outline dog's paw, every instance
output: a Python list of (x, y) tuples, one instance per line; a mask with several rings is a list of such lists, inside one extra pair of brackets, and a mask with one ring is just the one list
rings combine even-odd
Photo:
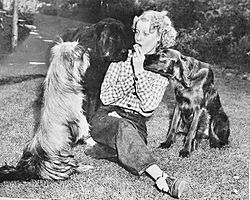
[(171, 144), (172, 146), (173, 141), (172, 140), (168, 140), (160, 144), (159, 148), (170, 148)]
[(86, 171), (94, 169), (94, 167), (90, 165), (85, 165), (81, 163), (79, 164), (77, 165), (79, 165), (76, 169), (77, 173), (81, 173)]
[(188, 150), (184, 148), (185, 149), (182, 149), (179, 153), (179, 157), (184, 157), (182, 158), (186, 157), (189, 157), (191, 152)]
[(89, 137), (85, 142), (88, 148), (89, 147), (93, 147), (96, 143), (93, 139), (92, 137)]

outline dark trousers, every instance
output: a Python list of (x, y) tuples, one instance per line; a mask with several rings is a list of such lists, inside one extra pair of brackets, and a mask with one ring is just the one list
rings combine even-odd
[[(156, 162), (156, 160), (151, 154), (147, 146), (147, 137), (146, 118), (138, 113), (132, 112), (126, 112), (118, 107), (112, 106), (102, 106), (94, 115), (91, 121), (91, 135), (96, 142), (100, 145), (103, 146), (102, 151), (103, 158), (114, 160), (118, 162), (122, 166), (133, 174), (140, 175), (144, 172), (146, 168), (150, 166)], [(110, 113), (114, 111), (116, 111), (122, 118), (113, 117), (108, 115)]]

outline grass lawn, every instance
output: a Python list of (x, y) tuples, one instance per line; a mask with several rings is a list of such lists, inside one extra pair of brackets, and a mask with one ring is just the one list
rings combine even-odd
[[(168, 115), (173, 106), (173, 98), (171, 90), (166, 92), (165, 98), (148, 123), (149, 133), (149, 146), (153, 153), (159, 157), (159, 165), (166, 171), (173, 175), (184, 178), (189, 182), (188, 191), (185, 192), (183, 199), (248, 199), (249, 169), (248, 163), (249, 157), (249, 132), (250, 116), (249, 112), (250, 106), (249, 82), (243, 81), (231, 77), (219, 78), (217, 82), (224, 107), (230, 118), (231, 126), (230, 146), (221, 150), (208, 148), (208, 141), (203, 141), (199, 149), (192, 154), (190, 158), (178, 158), (178, 152), (182, 145), (182, 137), (180, 136), (176, 143), (169, 149), (158, 149), (159, 142), (164, 140), (168, 125)], [(27, 182), (7, 182), (0, 184), (0, 196), (11, 197), (57, 199), (142, 199), (173, 199), (167, 195), (162, 194), (153, 186), (154, 182), (146, 176), (138, 177), (132, 175), (116, 164), (103, 160), (95, 160), (85, 156), (83, 152), (85, 146), (79, 146), (73, 150), (77, 158), (87, 164), (95, 166), (95, 169), (82, 174), (73, 175), (71, 179), (59, 182), (43, 181), (43, 180)], [(2, 166), (5, 162), (15, 165), (21, 155), (25, 142), (33, 135), (34, 119), (34, 115), (32, 107), (32, 103), (36, 97), (36, 90), (42, 79), (38, 79), (17, 84), (11, 85), (1, 86), (0, 106), (0, 139), (1, 143), (0, 148), (0, 163)]]
[[(169, 88), (166, 92), (165, 97), (153, 116), (148, 122), (149, 142), (149, 147), (154, 155), (159, 158), (159, 166), (171, 175), (184, 178), (189, 182), (188, 189), (184, 194), (182, 199), (193, 200), (206, 200), (210, 199), (217, 200), (222, 200), (235, 199), (245, 200), (249, 199), (249, 149), (250, 139), (249, 135), (250, 121), (250, 81), (241, 80), (236, 76), (227, 76), (219, 70), (215, 70), (216, 78), (216, 82), (225, 111), (229, 115), (231, 128), (230, 143), (229, 147), (220, 150), (209, 148), (208, 141), (204, 140), (197, 151), (193, 152), (190, 158), (178, 158), (179, 151), (182, 147), (182, 136), (180, 136), (175, 144), (170, 149), (157, 149), (160, 142), (164, 141), (168, 127), (169, 122), (168, 117), (174, 106), (174, 99), (172, 90)], [(160, 193), (154, 186), (154, 182), (145, 175), (138, 177), (131, 174), (115, 163), (104, 160), (96, 160), (84, 155), (84, 146), (78, 146), (73, 150), (77, 159), (96, 168), (81, 174), (74, 174), (69, 180), (57, 182), (41, 180), (26, 182), (5, 182), (0, 185), (0, 197), (27, 198), (54, 199), (88, 199), (97, 200), (101, 199), (114, 200), (135, 200), (139, 199), (144, 200), (173, 199), (169, 195)], [(28, 140), (32, 137), (35, 120), (35, 114), (32, 105), (36, 97), (37, 88), (44, 79), (36, 79), (16, 84), (0, 86), (0, 167), (6, 162), (11, 165), (15, 165), (21, 156), (23, 147)], [(10, 73), (10, 68), (0, 65), (1, 71), (1, 75)], [(24, 65), (22, 69), (19, 68), (18, 74), (26, 73), (26, 70), (32, 70), (32, 68)]]

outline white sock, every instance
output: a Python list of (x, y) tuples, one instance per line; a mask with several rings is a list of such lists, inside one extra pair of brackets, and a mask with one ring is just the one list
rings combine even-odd
[(157, 178), (161, 177), (163, 173), (163, 172), (159, 167), (159, 165), (158, 167), (155, 163), (154, 165), (152, 165), (146, 169), (146, 172), (155, 180), (157, 180)]
[(165, 179), (167, 175), (167, 174), (162, 171), (155, 163), (154, 165), (153, 165), (146, 169), (146, 171), (156, 182), (156, 186), (157, 186), (159, 190), (166, 192), (168, 192), (169, 188), (166, 181), (165, 180)]

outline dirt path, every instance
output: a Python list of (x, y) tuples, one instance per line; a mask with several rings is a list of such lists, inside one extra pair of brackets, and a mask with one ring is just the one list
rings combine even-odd
[(68, 19), (64, 18), (42, 15), (38, 14), (35, 18), (35, 24), (37, 28), (31, 31), (31, 33), (27, 39), (20, 44), (14, 52), (2, 60), (0, 62), (0, 77), (11, 76), (15, 76), (27, 74), (33, 74), (40, 73), (45, 74), (47, 70), (46, 61), (46, 51), (52, 40), (54, 40), (59, 33), (63, 32), (66, 28), (75, 27), (83, 23), (82, 22)]
[[(231, 128), (230, 144), (229, 148), (218, 150), (209, 148), (207, 141), (203, 142), (200, 148), (189, 158), (182, 159), (177, 156), (182, 145), (181, 138), (169, 149), (156, 149), (160, 142), (164, 140), (168, 126), (168, 117), (173, 107), (174, 100), (172, 90), (167, 90), (162, 103), (148, 123), (149, 145), (153, 153), (159, 157), (159, 165), (166, 171), (173, 175), (184, 178), (190, 183), (184, 199), (196, 200), (219, 199), (237, 199), (244, 200), (248, 199), (249, 176), (250, 112), (250, 81), (242, 80), (237, 75), (227, 76), (219, 69), (215, 69), (216, 77), (215, 81), (218, 88), (225, 111), (229, 115)], [(87, 173), (73, 176), (70, 180), (61, 182), (51, 182), (43, 181), (4, 183), (0, 185), (0, 197), (62, 199), (132, 199), (154, 200), (161, 199), (172, 199), (168, 195), (160, 193), (153, 186), (153, 181), (143, 176), (139, 178), (132, 175), (116, 164), (102, 160), (93, 160), (84, 156), (83, 147), (76, 147), (76, 158), (82, 160), (87, 164), (94, 165), (96, 169)], [(17, 84), (0, 86), (0, 167), (6, 162), (13, 165), (19, 160), (25, 143), (32, 136), (34, 125), (34, 111), (31, 106), (36, 96), (36, 90), (43, 79), (25, 81)], [(0, 78), (29, 74), (45, 74), (47, 70), (46, 61), (46, 51), (52, 39), (66, 28), (78, 26), (81, 22), (58, 17), (37, 15), (35, 22), (37, 29), (11, 54), (0, 62)]]

